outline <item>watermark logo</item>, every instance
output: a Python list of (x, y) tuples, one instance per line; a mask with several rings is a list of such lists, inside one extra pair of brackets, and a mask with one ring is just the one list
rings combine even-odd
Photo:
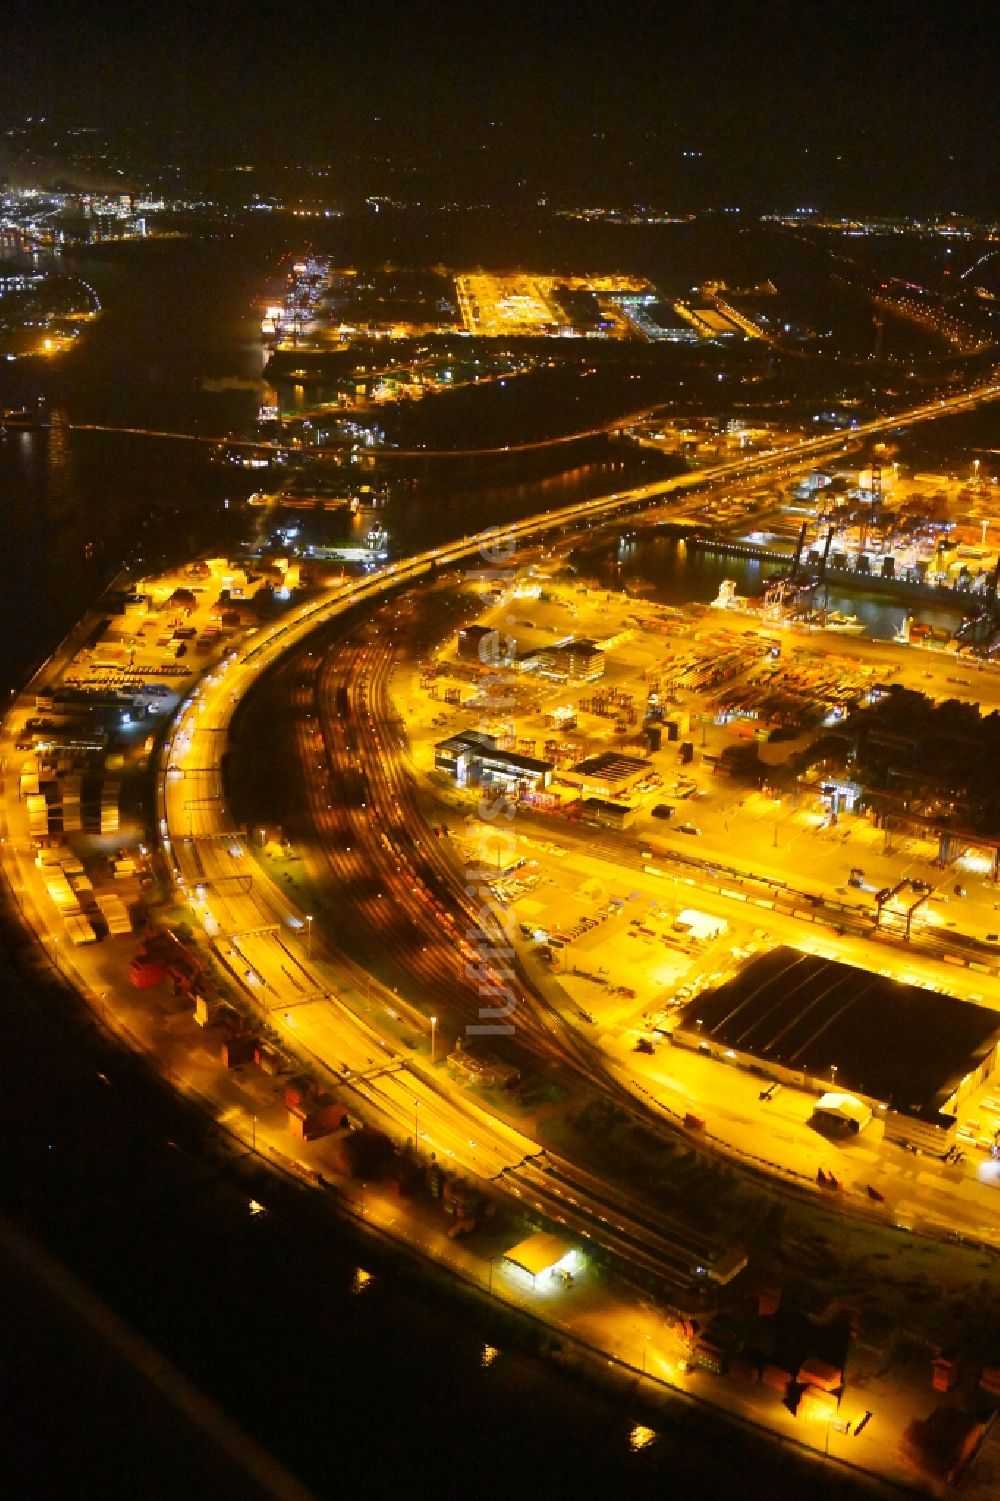
[[(511, 825), (518, 805), (502, 786), (484, 786), (477, 805), (473, 855), (466, 869), (466, 894), (476, 902), (475, 925), (465, 935), (474, 956), (467, 959), (466, 975), (475, 985), (480, 999), (479, 1020), (466, 1026), (468, 1036), (513, 1036), (513, 1019), (518, 1000), (514, 982), (513, 916), (508, 901), (498, 894), (498, 877), (516, 861), (516, 839)], [(497, 718), (515, 708), (513, 657), (513, 642), (495, 629), (483, 637), (478, 648), (481, 663), (490, 670), (480, 681), (479, 689), (482, 706), (479, 730), (486, 734)], [(478, 552), (485, 566), (466, 571), (467, 582), (486, 582), (495, 588), (508, 589), (515, 581), (516, 538), (496, 527), (486, 534)]]

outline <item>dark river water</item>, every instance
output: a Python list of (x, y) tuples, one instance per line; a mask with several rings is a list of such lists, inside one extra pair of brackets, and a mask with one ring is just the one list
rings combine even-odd
[[(648, 597), (675, 604), (713, 602), (724, 580), (735, 581), (737, 594), (754, 599), (761, 597), (769, 580), (788, 571), (784, 566), (692, 547), (674, 535), (638, 534), (579, 555), (576, 562), (584, 573), (595, 573), (609, 589), (637, 589)], [(952, 633), (961, 625), (965, 612), (975, 613), (968, 596), (956, 594), (944, 605), (917, 600), (896, 600), (886, 594), (845, 589), (832, 583), (815, 591), (811, 606), (854, 616), (864, 625), (864, 634), (874, 639), (890, 639), (908, 617)]]
[[(71, 353), (55, 361), (0, 362), (0, 408), (17, 408), (47, 398), (52, 425), (47, 431), (10, 432), (0, 440), (0, 502), (6, 583), (0, 598), (0, 682), (14, 682), (51, 647), (125, 557), (181, 556), (209, 546), (236, 545), (253, 530), (242, 511), (224, 506), (245, 496), (261, 479), (209, 463), (210, 444), (67, 430), (67, 423), (101, 423), (213, 437), (249, 428), (260, 400), (263, 358), (258, 336), (261, 300), (282, 284), (282, 260), (302, 244), (269, 225), (212, 235), (96, 249), (59, 264), (87, 279), (103, 301), (104, 312)], [(325, 230), (327, 248), (346, 262), (374, 263), (408, 255), (411, 262), (640, 269), (679, 291), (707, 272), (743, 282), (786, 270), (793, 296), (819, 295), (823, 285), (814, 260), (770, 235), (736, 235), (711, 222), (644, 230), (543, 223), (507, 226), (500, 241), (490, 221), (443, 216), (405, 224), (344, 223)], [(565, 472), (488, 481), (419, 480), (397, 498), (388, 524), (396, 551), (569, 502), (613, 487), (608, 466), (578, 462)], [(914, 460), (923, 467), (946, 461), (963, 444), (981, 448), (989, 465), (1000, 445), (995, 407), (915, 436)], [(506, 406), (513, 429), (541, 403), (557, 409), (555, 428), (568, 431), (600, 406), (587, 403), (587, 384), (560, 388), (511, 384), (508, 393), (472, 398)], [(676, 368), (635, 377), (637, 386), (604, 387), (605, 415), (696, 386), (690, 355), (678, 351)], [(719, 570), (672, 560), (662, 582), (686, 597), (713, 597)], [(879, 636), (892, 633), (901, 613), (875, 600), (856, 607)], [(723, 564), (742, 586), (753, 581)], [(631, 477), (619, 468), (614, 483)]]
[[(347, 1245), (330, 1260), (328, 1280), (299, 1244), (295, 1272), (273, 1301), (261, 1288), (280, 1274), (288, 1248), (233, 1263), (221, 1241), (207, 1257), (194, 1212), (161, 1223), (154, 1157), (166, 1133), (178, 1135), (169, 1099), (157, 1104), (154, 1130), (145, 1115), (100, 1120), (77, 1074), (88, 1064), (86, 1046), (59, 1049), (60, 1102), (18, 1116), (18, 1151), (8, 1153), (3, 1202), (23, 1207), (68, 1258), (87, 1250), (82, 1272), (114, 1300), (118, 1266), (129, 1266), (127, 1312), (144, 1326), (258, 1432), (271, 1421), (274, 1448), (301, 1466), (321, 1495), (341, 1494), (338, 1455), (351, 1493), (368, 1479), (382, 1495), (402, 1489), (402, 1478), (490, 1496), (515, 1487), (525, 1495), (591, 1494), (596, 1480), (636, 1493), (712, 1498), (852, 1494), (850, 1485), (788, 1469), (766, 1442), (731, 1438), (710, 1421), (676, 1425), (640, 1464), (626, 1453), (630, 1412), (597, 1406), (529, 1361), (502, 1363), (489, 1383), (477, 1371), (483, 1335), (436, 1292), (432, 1303), (387, 1272), (381, 1290), (360, 1305), (350, 1288), (354, 1249)], [(97, 422), (213, 436), (248, 426), (260, 400), (259, 304), (281, 273), (282, 235), (169, 240), (87, 254), (76, 267), (97, 289), (106, 312), (70, 355), (51, 366), (0, 364), (0, 406), (10, 409), (46, 396), (53, 424), (48, 431), (10, 432), (0, 443), (0, 512), (4, 568), (0, 607), (0, 682), (15, 684), (43, 658), (126, 557), (180, 557), (211, 546), (236, 546), (250, 527), (247, 512), (225, 502), (241, 500), (256, 481), (210, 464), (208, 444), (67, 430), (68, 422)], [(479, 488), (417, 484), (395, 508), (394, 541), (399, 550), (610, 488), (611, 470), (589, 463), (564, 473)], [(674, 598), (712, 598), (723, 577), (753, 580), (726, 560), (684, 559), (673, 544), (656, 540), (628, 561), (631, 570)], [(495, 235), (474, 228), (463, 248), (448, 225), (415, 230), (414, 259), (498, 263)], [(26, 1022), (14, 978), (5, 974), (0, 989), (28, 1057), (44, 1057), (48, 1045), (44, 1010)], [(505, 249), (506, 261), (572, 262), (565, 246), (529, 227)], [(628, 231), (602, 231), (590, 241), (586, 265), (625, 264), (640, 242)], [(654, 255), (683, 283), (700, 269), (689, 236), (657, 238)], [(52, 1142), (64, 1142), (57, 1215), (37, 1191), (38, 1163), (51, 1163)], [(714, 273), (767, 275), (766, 255), (739, 256), (719, 242)], [(345, 261), (386, 252), (366, 228), (338, 231)], [(120, 1192), (144, 1209), (125, 1232), (109, 1234)], [(322, 1308), (322, 1347), (317, 1346), (315, 1319), (290, 1292), (296, 1275)], [(112, 1195), (101, 1188), (103, 1164), (114, 1156), (120, 1180)], [(871, 628), (886, 635), (887, 607), (872, 603)], [(114, 1149), (126, 1132), (133, 1138), (127, 1162)], [(203, 385), (222, 378), (244, 384), (220, 392)], [(215, 1312), (204, 1324), (196, 1313), (205, 1296)], [(156, 1265), (155, 1288), (140, 1272)]]

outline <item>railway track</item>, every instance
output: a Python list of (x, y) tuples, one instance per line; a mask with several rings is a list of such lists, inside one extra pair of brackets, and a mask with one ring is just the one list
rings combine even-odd
[[(380, 637), (363, 645), (343, 641), (330, 648), (294, 690), (300, 759), (311, 813), (328, 868), (345, 896), (345, 908), (370, 927), (397, 968), (407, 967), (415, 984), (408, 999), (471, 1021), (478, 1018), (482, 998), (466, 974), (463, 955), (451, 946), (465, 924), (474, 929), (479, 918), (461, 876), (422, 816), (391, 712), (388, 679), (395, 661), (391, 641)], [(521, 1209), (582, 1238), (625, 1267), (653, 1278), (679, 1299), (693, 1294), (722, 1248), (680, 1220), (584, 1168), (539, 1147), (514, 1166), (502, 1166), (490, 1177)], [(636, 1102), (596, 1064), (590, 1047), (537, 997), (523, 994), (518, 1015), (519, 1042), (546, 1064), (555, 1062), (617, 1097), (634, 1114)], [(465, 1113), (471, 1131), (481, 1128), (483, 1117), (458, 1092), (448, 1091), (447, 1102)], [(383, 831), (401, 823), (412, 837), (393, 841)], [(375, 1090), (361, 1090), (370, 1105), (385, 1109)]]

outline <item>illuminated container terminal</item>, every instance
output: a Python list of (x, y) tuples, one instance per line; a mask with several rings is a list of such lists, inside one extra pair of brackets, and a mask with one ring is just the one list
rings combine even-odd
[(1000, 1043), (1000, 1015), (983, 1007), (784, 946), (752, 960), (722, 986), (702, 993), (685, 1007), (672, 1040), (727, 1062), (757, 1070), (778, 1081), (823, 1094), (833, 1086), (869, 1103), (883, 1121), (886, 1138), (942, 1155), (955, 1140), (957, 1105), (995, 1071)]

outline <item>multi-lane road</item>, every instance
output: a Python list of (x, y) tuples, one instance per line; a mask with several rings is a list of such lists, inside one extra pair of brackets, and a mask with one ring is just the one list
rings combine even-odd
[[(313, 690), (299, 700), (299, 761), (309, 793), (309, 818), (321, 837), (307, 858), (319, 857), (320, 879), (333, 874), (338, 925), (364, 964), (376, 952), (425, 1013), (441, 1012), (438, 1042), (477, 1014), (479, 973), (465, 973), (466, 935), (478, 929), (478, 914), (466, 891), (467, 865), (478, 863), (466, 841), (468, 814), (425, 814), (402, 748), (403, 725), (391, 701), (390, 679), (402, 642), (412, 631), (412, 603), (405, 599), (362, 630), (353, 625), (347, 637), (307, 660)], [(741, 910), (769, 929), (773, 940), (829, 949), (860, 966), (955, 989), (956, 974), (936, 962), (961, 956), (996, 965), (996, 947), (948, 929), (917, 929), (907, 943), (898, 927), (884, 933), (879, 948), (872, 949), (874, 910), (870, 896), (841, 887), (848, 855), (838, 834), (836, 876), (810, 851), (806, 873), (789, 883), (771, 850), (773, 802), (765, 826), (743, 824), (736, 856), (716, 811), (716, 839), (676, 840), (661, 828), (631, 839), (520, 809), (517, 854), (559, 845), (567, 894), (592, 879), (603, 884), (611, 870), (654, 895), (672, 882), (697, 889), (699, 907), (731, 921)], [(634, 1059), (609, 1041), (606, 1018), (599, 1025), (601, 1049), (588, 1045), (592, 1028), (573, 1022), (574, 1007), (546, 983), (519, 995), (516, 1021), (520, 1064), (553, 1073), (573, 1069), (611, 1098), (632, 1104), (642, 1090), (633, 1075), (647, 1073), (647, 1059)], [(985, 1232), (992, 1212), (992, 1188), (931, 1162), (918, 1188), (909, 1188), (905, 1211), (924, 1225), (948, 1223), (974, 1234)], [(728, 1150), (744, 1154), (762, 1124), (759, 1108), (751, 1124), (717, 1097), (719, 1080), (703, 1080), (704, 1091), (690, 1108), (711, 1118)], [(757, 1153), (781, 1170), (815, 1178), (818, 1137), (800, 1123), (775, 1152), (769, 1130)], [(883, 1160), (875, 1153), (837, 1167), (840, 1181), (877, 1182), (894, 1203), (901, 1152), (893, 1147)], [(628, 1047), (642, 1031), (633, 1024), (621, 1041)], [(979, 972), (968, 971), (968, 990), (984, 984)], [(444, 830), (451, 826), (458, 837), (459, 857)], [(356, 782), (359, 767), (367, 768), (363, 787)], [(666, 1091), (676, 1115), (678, 1096)]]
[[(173, 823), (186, 832), (165, 839), (177, 880), (210, 936), (221, 963), (290, 1048), (337, 1076), (337, 1093), (366, 1118), (460, 1170), (497, 1183), (523, 1209), (560, 1225), (681, 1292), (696, 1282), (696, 1267), (710, 1265), (719, 1248), (678, 1220), (647, 1205), (632, 1194), (542, 1150), (529, 1136), (491, 1115), (381, 1034), (372, 1018), (388, 1009), (410, 1009), (383, 985), (363, 983), (356, 964), (314, 964), (300, 930), (289, 928), (288, 919), (300, 921), (281, 892), (256, 866), (241, 834), (226, 826), (221, 808), (220, 768), (202, 763), (204, 745), (218, 739), (213, 725), (201, 723), (215, 690), (223, 710), (232, 697), (227, 670), (207, 680), (174, 744), (170, 765), (161, 784), (167, 830)], [(365, 864), (361, 828), (375, 809), (325, 807), (328, 761), (323, 757), (310, 780), (314, 813), (337, 874), (350, 882)], [(377, 907), (406, 903), (408, 881), (377, 872), (386, 889), (371, 889), (365, 900)], [(449, 976), (458, 994), (458, 977), (438, 948), (416, 978), (432, 985)], [(317, 757), (312, 720), (301, 718), (303, 755)], [(389, 780), (379, 790), (378, 812), (397, 790)], [(524, 1030), (544, 1036), (544, 1025), (525, 1013)], [(355, 693), (364, 694), (361, 664), (353, 662)], [(369, 913), (378, 942), (380, 913)], [(332, 686), (320, 675), (321, 696)], [(564, 1043), (572, 1050), (573, 1033), (565, 1031)]]
[(853, 428), (811, 438), (772, 454), (757, 455), (538, 516), (406, 559), (368, 577), (336, 586), (292, 612), (277, 624), (252, 634), (205, 678), (182, 705), (163, 750), (158, 777), (159, 832), (174, 880), (211, 936), (220, 960), (274, 1029), (339, 1076), (344, 1091), (354, 1091), (369, 1113), (401, 1135), (448, 1158), (457, 1168), (484, 1178), (503, 1178), (523, 1204), (679, 1282), (689, 1282), (695, 1264), (711, 1256), (712, 1248), (652, 1212), (640, 1218), (620, 1190), (565, 1165), (542, 1161), (531, 1138), (446, 1087), (385, 1041), (358, 998), (356, 971), (344, 970), (344, 982), (331, 985), (326, 968), (313, 963), (299, 936), (310, 914), (295, 911), (287, 896), (259, 869), (225, 803), (222, 762), (234, 710), (266, 670), (304, 643), (318, 627), (362, 603), (379, 604), (395, 591), (467, 562), (502, 568), (516, 546), (530, 547), (558, 533), (573, 535), (596, 524), (618, 521), (709, 486), (806, 466), (850, 441), (966, 409), (1000, 395), (1000, 383), (993, 383)]

